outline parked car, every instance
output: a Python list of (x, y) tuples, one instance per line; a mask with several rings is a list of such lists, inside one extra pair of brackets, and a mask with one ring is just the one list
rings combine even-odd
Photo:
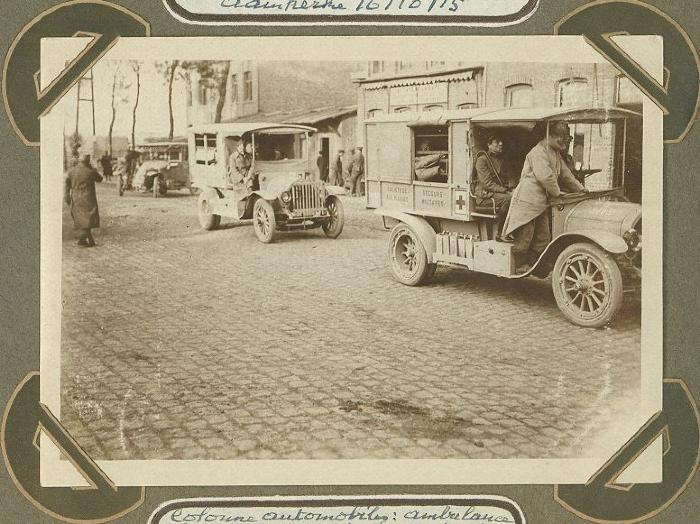
[[(339, 196), (345, 192), (343, 188), (327, 185), (315, 177), (309, 152), (309, 136), (316, 130), (307, 126), (261, 123), (231, 123), (205, 125), (192, 127), (189, 134), (190, 168), (194, 185), (201, 189), (198, 205), (200, 225), (208, 231), (219, 226), (222, 216), (240, 220), (252, 218), (255, 233), (260, 242), (271, 243), (279, 232), (320, 228), (329, 238), (336, 238), (341, 234), (344, 224), (343, 206)], [(250, 178), (245, 180), (239, 175), (234, 166), (229, 165), (231, 155), (242, 141), (250, 146)]]
[(139, 146), (141, 163), (135, 172), (132, 182), (132, 187), (143, 192), (151, 191), (154, 197), (162, 196), (166, 194), (168, 190), (188, 189), (193, 194), (197, 191), (191, 184), (189, 172), (188, 152), (187, 141), (173, 141), (145, 143)]
[[(388, 263), (396, 280), (410, 286), (427, 283), (439, 263), (510, 279), (551, 276), (553, 293), (559, 308), (568, 320), (580, 326), (599, 327), (608, 323), (619, 309), (625, 292), (639, 290), (641, 283), (642, 210), (640, 205), (626, 201), (623, 190), (627, 148), (641, 151), (641, 143), (633, 143), (627, 133), (628, 121), (642, 119), (639, 114), (619, 108), (566, 108), (488, 109), (481, 108), (432, 114), (395, 114), (366, 120), (364, 128), (367, 168), (367, 206), (394, 225), (389, 238)], [(549, 204), (552, 241), (529, 271), (518, 275), (512, 253), (513, 244), (499, 238), (499, 228), (502, 217), (497, 216), (493, 202), (477, 208), (472, 188), (476, 153), (486, 149), (486, 137), (497, 129), (508, 145), (507, 158), (514, 166), (513, 172), (519, 174), (528, 151), (549, 132), (549, 124), (555, 121), (567, 121), (574, 131), (573, 158), (578, 174), (611, 182), (607, 190), (565, 195)], [(432, 171), (419, 170), (420, 156), (433, 155)]]

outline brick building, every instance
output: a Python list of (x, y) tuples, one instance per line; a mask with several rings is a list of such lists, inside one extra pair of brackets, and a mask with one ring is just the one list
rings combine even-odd
[[(358, 88), (357, 108), (360, 127), (367, 120), (389, 113), (439, 111), (464, 108), (616, 106), (641, 111), (642, 95), (626, 78), (620, 76), (615, 68), (608, 64), (527, 63), (453, 63), (437, 61), (421, 62), (400, 62), (371, 61), (367, 63), (364, 75), (355, 77)], [(580, 125), (573, 127), (574, 141), (572, 153), (575, 161), (584, 167), (594, 166), (602, 168), (601, 172), (588, 177), (585, 184), (591, 189), (604, 189), (619, 184), (622, 180), (613, 180), (612, 124), (600, 125)], [(624, 183), (635, 191), (641, 188), (641, 168)], [(641, 139), (641, 129), (631, 127), (628, 131), (630, 139)]]

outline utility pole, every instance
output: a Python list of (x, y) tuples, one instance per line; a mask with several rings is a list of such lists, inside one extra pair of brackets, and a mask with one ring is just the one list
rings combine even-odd
[[(86, 102), (90, 104), (92, 123), (92, 133), (94, 137), (96, 132), (95, 115), (94, 92), (93, 70), (90, 69), (89, 73), (83, 77), (78, 81), (77, 88), (76, 120), (75, 127), (75, 133), (79, 135), (80, 111), (81, 104)], [(84, 87), (84, 83), (90, 84)], [(87, 89), (89, 93), (84, 93)]]

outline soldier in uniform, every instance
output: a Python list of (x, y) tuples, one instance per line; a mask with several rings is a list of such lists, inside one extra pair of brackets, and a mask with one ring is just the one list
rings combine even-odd
[(583, 185), (577, 181), (566, 164), (562, 156), (568, 146), (569, 128), (565, 122), (553, 122), (550, 126), (549, 135), (533, 147), (526, 157), (519, 183), (513, 193), (509, 210), (503, 228), (504, 237), (511, 234), (514, 238), (513, 254), (516, 260), (518, 273), (526, 273), (551, 241), (551, 234), (547, 212), (550, 199), (560, 196), (562, 191), (573, 192), (585, 191)]
[(475, 169), (477, 177), (475, 191), (476, 203), (480, 206), (491, 206), (493, 201), (497, 215), (503, 217), (507, 214), (512, 194), (509, 177), (504, 171), (505, 165), (502, 156), (504, 149), (503, 139), (497, 134), (490, 134), (487, 139), (487, 151), (479, 151), (476, 156)]
[(248, 189), (252, 189), (251, 169), (252, 163), (252, 145), (241, 139), (236, 148), (229, 158), (228, 173), (229, 181), (233, 186), (244, 184)]
[(100, 227), (100, 221), (96, 195), (95, 182), (102, 182), (102, 176), (91, 166), (90, 155), (86, 155), (80, 163), (70, 168), (66, 174), (64, 200), (70, 207), (75, 229), (78, 230), (78, 245), (85, 247), (91, 247), (95, 245), (90, 229)]
[(330, 185), (343, 186), (343, 164), (342, 160), (344, 155), (344, 150), (340, 149), (337, 153), (337, 155), (333, 164), (331, 172)]
[(364, 174), (364, 157), (362, 151), (363, 147), (359, 146), (354, 150), (356, 151), (352, 158), (352, 159), (348, 168), (349, 179), (347, 183), (350, 194), (354, 196), (358, 194), (361, 179)]

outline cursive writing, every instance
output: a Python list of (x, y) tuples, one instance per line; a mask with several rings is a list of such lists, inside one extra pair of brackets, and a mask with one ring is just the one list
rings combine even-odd
[(326, 0), (284, 0), (280, 1), (270, 0), (221, 0), (221, 6), (229, 8), (257, 9), (266, 10), (292, 11), (299, 10), (347, 10), (342, 1)]
[(514, 521), (509, 516), (501, 515), (497, 515), (490, 513), (476, 510), (475, 506), (468, 506), (464, 509), (453, 509), (450, 505), (443, 507), (442, 511), (435, 511), (429, 512), (422, 510), (412, 510), (405, 513), (404, 518), (409, 520), (426, 521), (437, 521), (444, 522), (450, 520), (472, 522), (473, 524), (490, 523), (513, 523)]

